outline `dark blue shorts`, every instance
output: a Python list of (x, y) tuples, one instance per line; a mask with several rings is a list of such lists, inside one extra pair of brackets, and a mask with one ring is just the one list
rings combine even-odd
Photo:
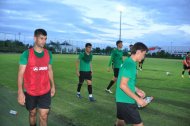
[(126, 124), (140, 124), (142, 121), (140, 115), (138, 111), (138, 107), (137, 104), (124, 103), (118, 102), (116, 103), (117, 109), (117, 118), (121, 120), (124, 120)]
[(79, 82), (82, 83), (85, 81), (83, 80), (92, 80), (92, 72), (90, 71), (80, 71)]
[(190, 66), (183, 65), (183, 69), (185, 70), (190, 69)]
[(114, 71), (114, 77), (117, 78), (118, 78), (119, 70), (119, 68), (115, 68), (113, 69)]
[(50, 109), (51, 101), (51, 97), (50, 90), (49, 92), (43, 95), (39, 96), (33, 96), (29, 95), (26, 91), (25, 94), (25, 100), (26, 104), (24, 105), (26, 105), (26, 109), (29, 110), (33, 110), (35, 108)]

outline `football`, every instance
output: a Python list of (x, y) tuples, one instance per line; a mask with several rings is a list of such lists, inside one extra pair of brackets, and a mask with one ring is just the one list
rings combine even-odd
[(166, 75), (170, 75), (170, 72), (166, 72)]

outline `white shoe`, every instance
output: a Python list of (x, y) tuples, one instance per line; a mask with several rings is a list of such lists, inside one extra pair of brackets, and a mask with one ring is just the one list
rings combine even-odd
[(114, 93), (109, 89), (105, 89), (105, 91), (111, 94)]

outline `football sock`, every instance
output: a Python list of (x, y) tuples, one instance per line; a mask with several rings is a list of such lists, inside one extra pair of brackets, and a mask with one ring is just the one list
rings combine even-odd
[(88, 85), (88, 90), (89, 94), (92, 94), (92, 85)]
[(182, 75), (184, 75), (185, 71), (184, 69), (182, 72)]
[(108, 90), (113, 86), (114, 82), (115, 81), (111, 80), (107, 88)]
[(36, 124), (32, 125), (30, 123), (30, 126), (36, 126)]
[(82, 84), (80, 82), (78, 85), (77, 92), (80, 92)]

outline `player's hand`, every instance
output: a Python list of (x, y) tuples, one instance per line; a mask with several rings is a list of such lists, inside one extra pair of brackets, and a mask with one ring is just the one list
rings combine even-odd
[(137, 104), (141, 106), (141, 107), (145, 107), (147, 105), (146, 101), (142, 98), (138, 98), (140, 99), (136, 100)]
[(80, 74), (78, 70), (77, 69), (76, 73), (79, 78)]
[(140, 89), (139, 88), (136, 92), (141, 98), (145, 98), (146, 95), (144, 91)]
[(18, 91), (18, 95), (17, 99), (19, 104), (21, 105), (25, 105), (25, 96), (23, 92), (24, 91), (20, 91), (19, 93)]
[(110, 68), (111, 67), (107, 68), (107, 71), (110, 72)]
[(51, 96), (52, 98), (55, 94), (55, 87), (52, 87), (51, 90)]

